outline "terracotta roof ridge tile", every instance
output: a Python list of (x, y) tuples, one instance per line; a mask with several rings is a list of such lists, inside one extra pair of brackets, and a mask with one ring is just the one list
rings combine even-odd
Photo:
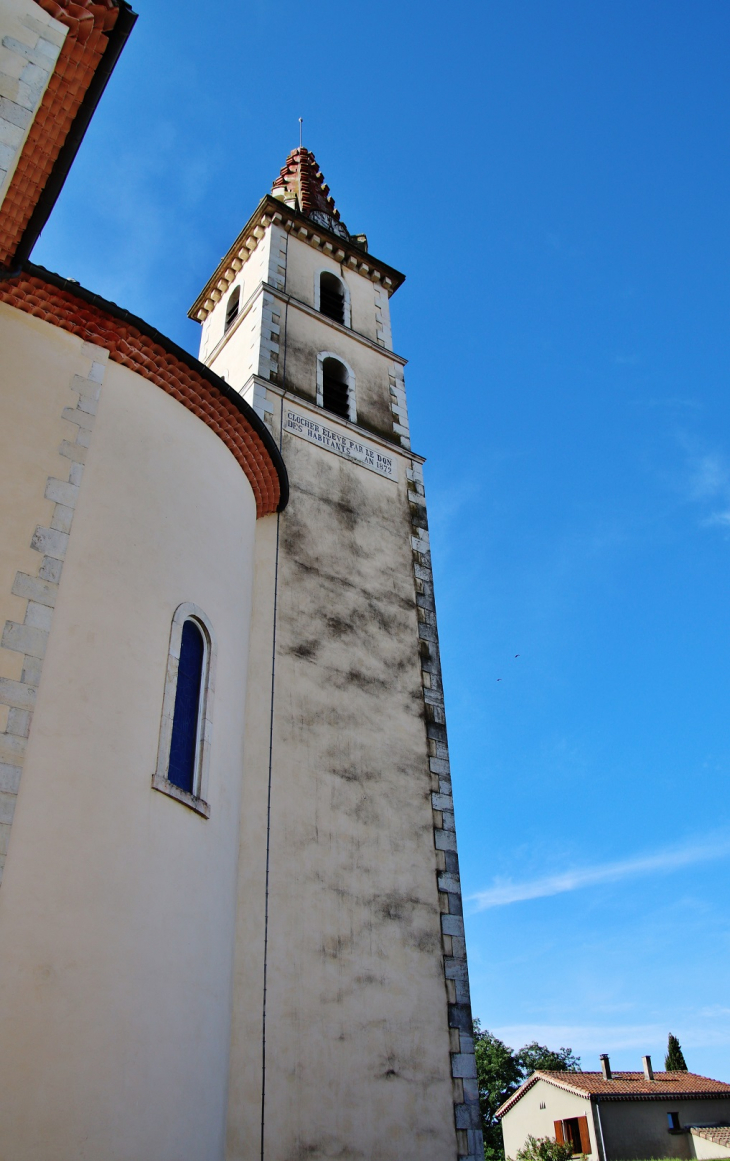
[(119, 13), (118, 0), (59, 0), (36, 0), (42, 9), (69, 28), (69, 33), (72, 38), (85, 42), (94, 30), (110, 31), (114, 26)]
[(340, 216), (320, 168), (312, 152), (303, 147), (298, 147), (291, 151), (272, 187), (272, 192), (280, 191), (295, 198), (298, 210), (307, 216), (316, 211), (325, 213), (336, 221), (341, 221)]
[(705, 1125), (691, 1125), (687, 1126), (692, 1133), (714, 1143), (726, 1146), (730, 1146), (730, 1124), (709, 1126)]

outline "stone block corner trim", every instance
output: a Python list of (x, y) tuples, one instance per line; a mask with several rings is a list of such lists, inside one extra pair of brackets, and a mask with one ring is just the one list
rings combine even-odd
[(86, 459), (91, 440), (98, 403), (109, 356), (106, 348), (86, 343), (81, 351), (89, 366), (86, 376), (74, 375), (70, 387), (77, 396), (76, 407), (65, 407), (61, 416), (76, 428), (75, 437), (61, 440), (57, 474), (47, 478), (44, 497), (55, 504), (49, 526), (37, 525), (29, 546), (41, 555), (35, 574), (17, 572), (12, 587), (12, 594), (27, 601), (23, 622), (7, 621), (3, 627), (0, 648), (22, 654), (23, 660), (20, 681), (0, 678), (0, 704), (9, 707), (6, 729), (0, 735), (0, 880), (4, 868), (15, 807), (47, 644)]
[(413, 460), (407, 474), (411, 517), (413, 572), (416, 594), (421, 670), (430, 776), (436, 870), (441, 927), (444, 979), (446, 989), (457, 1156), (462, 1161), (483, 1161), (483, 1147), (460, 880), (436, 613), (422, 464)]

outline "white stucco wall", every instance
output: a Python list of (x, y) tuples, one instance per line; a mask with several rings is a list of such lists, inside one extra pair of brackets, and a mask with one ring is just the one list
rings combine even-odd
[[(105, 378), (60, 585), (12, 831), (0, 904), (0, 1156), (13, 1161), (101, 1161), (214, 1161), (223, 1157), (230, 1028), (231, 984), (247, 656), (255, 509), (251, 488), (241, 468), (215, 434), (175, 400), (137, 375), (110, 362)], [(171, 619), (181, 602), (193, 602), (204, 610), (216, 631), (218, 653), (209, 790), (210, 820), (150, 787), (155, 768)], [(31, 319), (34, 334), (15, 391), (33, 380), (37, 406), (56, 410), (53, 359), (36, 360), (57, 342), (62, 350), (81, 341)]]
[[(286, 325), (286, 388), (315, 402), (317, 381), (317, 357), (320, 352), (326, 352), (342, 360), (353, 371), (356, 397), (357, 424), (365, 429), (386, 438), (393, 437), (393, 417), (389, 384), (390, 361), (385, 353), (378, 348), (363, 344), (345, 331), (333, 328), (323, 316), (305, 313), (290, 303)], [(372, 293), (372, 284), (367, 284)]]
[[(251, 384), (255, 375), (314, 402), (317, 394), (317, 359), (324, 352), (343, 361), (352, 374), (358, 426), (408, 448), (408, 417), (401, 361), (392, 356), (388, 296), (384, 289), (363, 275), (276, 226), (268, 226), (257, 247), (203, 324), (200, 356), (250, 402), (264, 419), (270, 411), (263, 403), (265, 388)], [(322, 269), (329, 269), (345, 281), (351, 302), (352, 326), (338, 328), (315, 308), (315, 282)], [(224, 335), (225, 308), (230, 295), (237, 286), (241, 287), (240, 311), (234, 323)]]
[(695, 1157), (700, 1161), (711, 1161), (711, 1159), (730, 1158), (730, 1147), (723, 1145), (717, 1143), (696, 1133), (690, 1135), (691, 1156)]
[[(402, 365), (383, 344), (390, 331), (386, 299), (371, 279), (273, 224), (259, 244), (267, 286), (246, 284), (250, 309), (222, 341), (223, 298), (213, 310), (200, 347), (207, 361), (256, 407), (282, 451), (290, 482), (290, 502), (279, 518), (268, 517), (257, 524), (256, 575), (247, 708), (228, 1124), (227, 1161), (254, 1161), (263, 1138), (266, 1161), (308, 1157), (384, 1161), (455, 1161), (456, 1155), (481, 1156), (473, 1046), (468, 1023), (468, 992), (446, 744), (426, 732), (444, 721), (437, 657), (425, 643), (434, 637), (432, 606), (426, 608), (427, 539), (420, 461), (410, 458)], [(390, 480), (281, 428), (282, 409), (288, 408), (395, 459), (396, 469)], [(349, 426), (317, 405), (317, 358), (324, 350), (354, 370), (357, 420)], [(352, 329), (334, 324), (315, 309), (315, 275), (324, 267), (343, 274), (352, 300)], [(449, 1028), (449, 1003), (462, 1023)], [(246, 280), (256, 271), (252, 256), (244, 268)], [(424, 705), (424, 686), (439, 703)]]
[(269, 227), (251, 252), (231, 283), (223, 290), (220, 298), (213, 310), (207, 316), (202, 326), (200, 353), (200, 359), (207, 361), (216, 347), (224, 337), (226, 311), (229, 298), (235, 289), (239, 289), (239, 312), (243, 312), (251, 296), (259, 285), (266, 280), (269, 272), (272, 242), (277, 234), (276, 228)]
[[(296, 1156), (365, 1157), (370, 1161), (447, 1161), (456, 1155), (445, 988), (441, 956), (428, 764), (421, 695), (405, 457), (399, 460), (399, 483), (395, 483), (287, 434), (282, 447), (293, 493), (280, 521), (273, 745), (266, 1044), (266, 1158), (284, 1161)], [(245, 799), (242, 822), (239, 913), (228, 1156), (231, 1161), (250, 1161), (253, 1139), (260, 1133), (264, 883), (271, 688), (257, 683), (246, 725)], [(271, 596), (276, 550), (275, 528), (259, 521), (260, 557), (251, 675), (269, 673), (273, 642)]]
[[(207, 359), (240, 391), (257, 363), (261, 402), (290, 474), (291, 496), (282, 517), (259, 520), (244, 780), (227, 1156), (230, 1161), (251, 1161), (261, 1138), (267, 836), (270, 840), (266, 998), (265, 1155), (269, 1161), (305, 1156), (383, 1161), (453, 1161), (457, 1151), (453, 1101), (462, 1081), (452, 1082), (450, 1053), (459, 1050), (459, 1036), (449, 1034), (431, 805), (432, 784), (423, 700), (408, 475), (412, 465), (393, 429), (392, 357), (377, 343), (376, 286), (361, 273), (343, 270), (352, 302), (352, 330), (338, 328), (315, 310), (315, 274), (325, 267), (340, 273), (340, 263), (273, 225), (259, 246), (270, 286), (259, 288), (260, 301)], [(345, 426), (316, 405), (317, 355), (333, 352), (355, 371), (358, 426), (391, 442), (376, 447), (397, 459), (397, 483), (281, 430), (282, 385), (291, 405), (339, 431)], [(267, 370), (269, 319), (276, 324), (276, 372)], [(278, 582), (272, 723), (271, 659), (274, 652), (274, 577)], [(279, 283), (274, 282), (272, 238), (277, 241)], [(222, 333), (220, 305), (209, 333)], [(271, 827), (266, 835), (271, 756)], [(256, 271), (252, 257), (244, 268), (247, 278)]]
[[(346, 283), (351, 303), (351, 329), (372, 340), (376, 340), (376, 324), (375, 291), (373, 282), (361, 276), (345, 262), (341, 263), (323, 253), (295, 235), (293, 231), (290, 236), (287, 266), (286, 292), (310, 306), (315, 307), (315, 277), (318, 271), (325, 268), (329, 269)], [(363, 252), (363, 260), (367, 261), (367, 254)], [(386, 302), (385, 311), (389, 310)]]
[(514, 1158), (528, 1136), (555, 1138), (554, 1122), (580, 1116), (587, 1116), (591, 1143), (591, 1155), (598, 1158), (596, 1126), (593, 1121), (589, 1098), (568, 1092), (543, 1080), (538, 1080), (502, 1118), (502, 1129), (506, 1157)]

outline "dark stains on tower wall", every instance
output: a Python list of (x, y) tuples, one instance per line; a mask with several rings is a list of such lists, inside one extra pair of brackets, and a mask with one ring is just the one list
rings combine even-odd
[[(390, 405), (388, 365), (384, 359), (374, 363), (371, 357), (358, 360), (356, 348), (354, 353), (349, 339), (339, 348), (329, 326), (321, 324), (320, 350), (330, 352), (352, 366), (356, 383), (357, 409), (357, 425), (389, 442), (401, 446), (393, 431), (393, 416)], [(286, 390), (311, 402), (316, 400), (317, 351), (312, 349), (311, 337), (306, 334), (299, 338), (291, 319), (287, 328), (287, 353)]]
[(407, 461), (399, 459), (400, 482), (386, 479), (285, 433), (283, 450), (291, 482), (290, 502), (280, 521), (279, 608), (277, 622), (277, 683), (283, 692), (275, 707), (275, 754), (288, 753), (287, 779), (273, 784), (272, 865), (274, 876), (284, 849), (297, 877), (285, 890), (302, 900), (303, 913), (293, 919), (297, 931), (289, 930), (287, 984), (276, 990), (281, 1018), (296, 1027), (303, 1025), (297, 980), (303, 978), (321, 1006), (320, 1033), (331, 1044), (343, 1028), (356, 1029), (359, 1043), (369, 1045), (358, 1057), (370, 1083), (406, 1086), (410, 1094), (388, 1098), (387, 1107), (394, 1111), (415, 1101), (421, 1111), (414, 1118), (424, 1136), (448, 1132), (449, 1106), (437, 1115), (444, 1093), (444, 1066), (436, 1066), (439, 1052), (448, 1055), (447, 1009), (441, 960), (429, 764), (426, 750), (418, 648), (418, 615), (412, 576), (411, 525), (404, 476)]

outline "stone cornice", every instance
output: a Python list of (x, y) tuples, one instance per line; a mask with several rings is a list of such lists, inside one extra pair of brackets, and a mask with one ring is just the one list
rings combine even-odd
[(404, 283), (405, 275), (372, 256), (355, 243), (344, 239), (313, 222), (307, 217), (273, 196), (266, 195), (212, 275), (188, 312), (191, 319), (202, 322), (213, 309), (264, 236), (267, 228), (273, 223), (313, 247), (384, 287), (390, 296)]

